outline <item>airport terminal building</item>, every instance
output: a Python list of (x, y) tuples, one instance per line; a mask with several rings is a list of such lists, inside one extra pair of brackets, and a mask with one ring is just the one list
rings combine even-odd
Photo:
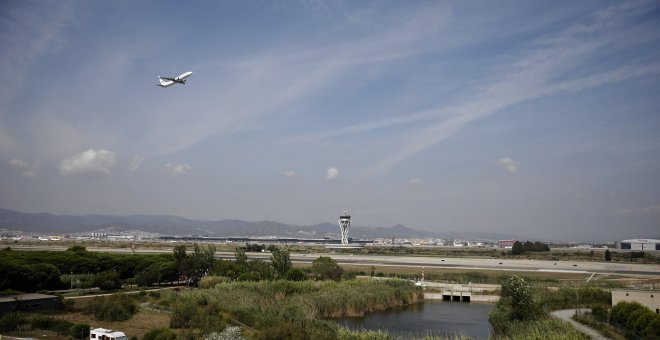
[(656, 239), (632, 239), (628, 240), (622, 240), (620, 243), (620, 249), (637, 250), (660, 250), (660, 240)]

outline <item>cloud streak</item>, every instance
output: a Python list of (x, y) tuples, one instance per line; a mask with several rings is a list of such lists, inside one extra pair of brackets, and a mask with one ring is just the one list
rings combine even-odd
[(411, 114), (406, 116), (361, 123), (334, 131), (322, 133), (323, 137), (362, 132), (430, 120), (431, 124), (410, 130), (399, 149), (395, 150), (366, 170), (361, 179), (365, 179), (381, 174), (407, 159), (452, 136), (470, 123), (491, 115), (518, 104), (535, 99), (566, 92), (576, 92), (607, 84), (660, 73), (660, 64), (656, 63), (623, 67), (574, 79), (553, 83), (553, 77), (578, 65), (591, 54), (607, 44), (607, 38), (594, 39), (589, 33), (618, 29), (621, 24), (620, 20), (610, 21), (612, 13), (632, 21), (636, 15), (644, 14), (646, 7), (623, 5), (609, 8), (594, 15), (590, 24), (579, 23), (556, 34), (552, 34), (538, 38), (526, 52), (521, 53), (522, 57), (514, 60), (502, 69), (499, 81), (475, 88), (476, 94), (464, 102), (453, 107), (440, 107)]
[(31, 164), (23, 160), (19, 159), (12, 159), (9, 161), (9, 165), (14, 169), (20, 172), (22, 176), (29, 177), (35, 177), (37, 174), (38, 165), (36, 164)]

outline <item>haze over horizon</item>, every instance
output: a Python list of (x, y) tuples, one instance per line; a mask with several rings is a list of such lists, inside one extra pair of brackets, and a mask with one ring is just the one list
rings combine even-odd
[[(405, 225), (416, 229), (441, 232), (455, 230), (516, 234), (549, 239), (618, 239), (658, 236), (660, 222), (660, 3), (653, 1), (506, 1), (494, 2), (284, 1), (275, 3), (258, 1), (178, 2), (3, 1), (0, 5), (0, 72), (4, 79), (0, 97), (0, 207), (30, 213), (131, 215), (159, 214), (198, 219), (271, 220), (303, 226), (333, 220), (345, 209), (352, 213), (355, 224), (381, 226)], [(159, 89), (156, 76), (175, 76), (186, 71), (194, 71), (186, 84)]]

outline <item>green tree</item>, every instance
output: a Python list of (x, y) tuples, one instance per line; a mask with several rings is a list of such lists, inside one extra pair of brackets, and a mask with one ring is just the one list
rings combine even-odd
[(234, 252), (234, 256), (237, 264), (244, 265), (247, 261), (247, 256), (244, 249), (240, 248), (236, 248)]
[(74, 252), (86, 252), (86, 247), (78, 245), (76, 245), (68, 248), (67, 251)]
[(321, 256), (313, 261), (311, 269), (312, 273), (317, 277), (315, 278), (325, 280), (331, 279), (336, 281), (340, 280), (343, 272), (343, 269), (338, 265), (336, 261), (329, 257)]
[(606, 262), (610, 262), (612, 260), (611, 255), (611, 253), (609, 249), (608, 248), (605, 252), (605, 256), (604, 254), (605, 260)]
[(189, 266), (188, 259), (187, 250), (185, 245), (179, 245), (175, 246), (173, 251), (175, 260), (175, 267), (179, 276), (179, 279), (182, 279), (188, 281), (189, 275)]
[(100, 288), (102, 290), (110, 290), (119, 289), (123, 286), (118, 273), (114, 271), (104, 271), (94, 276), (93, 281), (93, 285)]
[(502, 287), (502, 297), (505, 298), (505, 303), (511, 305), (511, 310), (510, 319), (515, 320), (526, 320), (535, 319), (540, 313), (540, 311), (533, 300), (530, 288), (527, 284), (524, 279), (516, 275), (514, 275), (506, 280)]
[(214, 264), (215, 247), (211, 245), (207, 245), (206, 247), (201, 247), (195, 243), (193, 253), (188, 257), (190, 281), (193, 283), (197, 283), (203, 277), (208, 274), (208, 273)]
[(512, 250), (512, 255), (520, 255), (524, 253), (523, 245), (521, 242), (517, 241), (513, 243)]
[(292, 263), (290, 259), (290, 255), (288, 249), (277, 248), (272, 252), (271, 261), (272, 265), (275, 270), (276, 278), (285, 278), (287, 273), (292, 266)]

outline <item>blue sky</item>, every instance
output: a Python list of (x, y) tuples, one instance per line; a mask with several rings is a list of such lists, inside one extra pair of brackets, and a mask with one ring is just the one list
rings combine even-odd
[[(3, 1), (0, 7), (0, 72), (4, 79), (0, 95), (0, 207), (22, 211), (67, 214), (167, 214), (199, 219), (272, 220), (301, 225), (335, 221), (342, 210), (351, 211), (355, 226), (389, 226), (401, 223), (420, 230), (500, 232), (553, 240), (609, 240), (660, 236), (660, 5), (653, 1), (499, 1), (495, 2), (379, 1), (224, 1), (172, 2)], [(187, 85), (157, 88), (157, 75), (172, 76), (193, 70)]]

